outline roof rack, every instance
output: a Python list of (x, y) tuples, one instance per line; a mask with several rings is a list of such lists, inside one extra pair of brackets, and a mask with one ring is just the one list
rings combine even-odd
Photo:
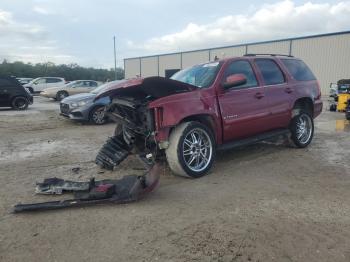
[(291, 55), (279, 54), (272, 54), (264, 53), (266, 54), (262, 53), (252, 54), (248, 53), (250, 54), (246, 54), (243, 56), (280, 56), (291, 57), (295, 57)]

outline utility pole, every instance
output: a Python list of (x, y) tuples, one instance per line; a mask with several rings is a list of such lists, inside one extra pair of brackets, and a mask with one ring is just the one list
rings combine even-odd
[(117, 76), (116, 65), (116, 47), (115, 40), (115, 36), (113, 37), (114, 47), (114, 62), (115, 76), (115, 80), (117, 80)]

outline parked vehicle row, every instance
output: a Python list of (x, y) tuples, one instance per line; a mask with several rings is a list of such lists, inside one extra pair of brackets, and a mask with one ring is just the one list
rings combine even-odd
[(83, 93), (75, 95), (70, 96), (62, 100), (60, 104), (60, 115), (64, 116), (73, 120), (80, 121), (90, 122), (99, 125), (105, 124), (108, 120), (105, 114), (105, 108), (111, 101), (109, 97), (104, 97), (96, 100), (94, 100), (97, 94), (114, 85), (122, 83), (125, 80), (116, 80), (102, 85), (88, 93)]
[(47, 88), (43, 89), (40, 93), (40, 95), (48, 98), (52, 98), (58, 101), (60, 101), (65, 98), (71, 95), (82, 93), (86, 93), (91, 91), (100, 85), (101, 83), (96, 81), (90, 80), (76, 80), (62, 86), (61, 85)]

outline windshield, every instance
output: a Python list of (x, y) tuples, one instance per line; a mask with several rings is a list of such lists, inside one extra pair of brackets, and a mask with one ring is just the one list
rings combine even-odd
[(105, 89), (112, 85), (117, 84), (118, 84), (125, 81), (126, 80), (117, 80), (109, 82), (108, 82), (96, 88), (89, 93), (97, 94), (101, 92)]
[(217, 62), (212, 62), (210, 63), (203, 64), (201, 65), (197, 65), (193, 67), (182, 70), (178, 72), (171, 77), (171, 79), (190, 84), (196, 86), (200, 88), (206, 88), (212, 85), (221, 66), (221, 63)]

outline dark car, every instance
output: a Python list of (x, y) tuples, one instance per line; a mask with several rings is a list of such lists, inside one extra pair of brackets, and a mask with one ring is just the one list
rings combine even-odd
[(31, 94), (14, 78), (10, 77), (0, 77), (0, 107), (12, 107), (13, 109), (20, 110), (24, 110), (28, 108), (28, 105), (33, 103), (33, 98)]
[(111, 86), (122, 82), (122, 80), (118, 80), (109, 82), (93, 90), (89, 93), (84, 93), (70, 96), (62, 100), (60, 104), (60, 114), (73, 120), (82, 121), (88, 122), (89, 121), (95, 124), (100, 125), (105, 124), (108, 120), (105, 114), (105, 106), (109, 104), (111, 101), (109, 97), (105, 97), (98, 99), (94, 101), (96, 95), (105, 89)]
[(107, 110), (118, 123), (116, 135), (107, 141), (96, 158), (96, 163), (103, 167), (114, 168), (129, 154), (135, 152), (149, 156), (154, 160), (161, 159), (165, 155), (170, 168), (175, 174), (193, 177), (201, 177), (209, 171), (215, 158), (215, 150), (236, 148), (280, 135), (290, 136), (296, 147), (304, 148), (311, 143), (314, 132), (314, 119), (321, 113), (323, 104), (319, 84), (312, 72), (302, 60), (290, 56), (268, 55), (248, 55), (241, 57), (235, 57), (207, 63), (181, 70), (169, 79), (158, 77), (132, 79), (124, 83), (110, 87), (95, 98), (109, 97), (112, 101)]

